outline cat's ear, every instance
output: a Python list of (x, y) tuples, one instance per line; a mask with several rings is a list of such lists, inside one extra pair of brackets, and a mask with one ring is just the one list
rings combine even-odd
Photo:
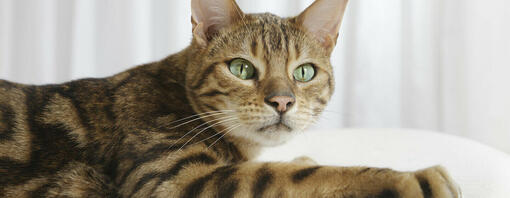
[(315, 2), (311, 5), (303, 12), (295, 18), (297, 23), (303, 27), (308, 31), (314, 35), (322, 44), (325, 48), (331, 51), (336, 44), (337, 39), (342, 20), (348, 0), (315, 0)]
[(210, 38), (215, 34), (221, 29), (230, 25), (238, 20), (242, 19), (244, 15), (234, 0), (191, 0), (192, 15), (193, 33), (195, 40), (201, 45), (206, 45)]

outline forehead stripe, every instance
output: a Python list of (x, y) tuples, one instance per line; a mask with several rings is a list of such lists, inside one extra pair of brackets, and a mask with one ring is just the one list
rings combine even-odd
[(257, 56), (258, 54), (258, 40), (257, 42), (256, 38), (253, 39), (256, 39), (252, 41), (251, 46), (251, 52), (253, 56)]

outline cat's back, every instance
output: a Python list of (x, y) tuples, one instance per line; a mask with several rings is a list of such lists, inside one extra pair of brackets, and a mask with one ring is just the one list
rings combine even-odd
[[(0, 79), (0, 145), (9, 137), (8, 134), (14, 130), (14, 122), (18, 122), (14, 120), (16, 116), (15, 114), (21, 114), (23, 107), (26, 103), (25, 92), (29, 89), (33, 89), (32, 86), (11, 82), (4, 80)], [(3, 153), (0, 146), (0, 158)]]
[[(0, 188), (6, 185), (21, 185), (41, 176), (53, 174), (71, 161), (81, 161), (85, 159), (82, 151), (76, 149), (79, 145), (79, 132), (92, 126), (88, 124), (93, 119), (89, 114), (95, 113), (88, 110), (86, 101), (96, 102), (104, 99), (110, 83), (105, 79), (84, 79), (61, 84), (47, 85), (28, 85), (0, 80)], [(104, 106), (108, 105), (106, 101), (101, 101)]]
[[(31, 85), (18, 83), (0, 79), (0, 106), (3, 106), (3, 109), (8, 108), (5, 106), (10, 106), (10, 108), (21, 108), (26, 107), (39, 108), (41, 109), (57, 95), (60, 95), (66, 97), (72, 97), (78, 93), (82, 93), (75, 97), (88, 95), (108, 87), (108, 83), (103, 79), (87, 79), (72, 81), (60, 84)], [(0, 123), (2, 123), (1, 118)]]
[(13, 184), (20, 184), (32, 177), (36, 173), (29, 171), (24, 172), (23, 169), (29, 167), (33, 158), (32, 151), (35, 147), (33, 140), (34, 135), (31, 132), (30, 120), (34, 116), (29, 116), (30, 112), (28, 107), (28, 103), (37, 103), (29, 98), (27, 92), (37, 89), (36, 86), (25, 85), (0, 79), (0, 177), (0, 187)]
[(29, 87), (28, 85), (25, 85), (17, 83), (12, 82), (5, 80), (0, 79), (0, 99), (5, 99), (12, 96), (11, 95), (12, 93), (20, 90), (24, 88)]

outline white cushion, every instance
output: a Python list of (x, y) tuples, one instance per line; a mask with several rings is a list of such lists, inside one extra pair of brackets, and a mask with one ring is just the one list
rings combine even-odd
[(403, 129), (343, 129), (317, 132), (310, 131), (298, 136), (286, 144), (281, 146), (265, 149), (258, 160), (265, 161), (288, 161), (300, 156), (308, 156), (323, 165), (387, 167), (398, 170), (407, 171), (421, 169), (435, 165), (441, 165), (447, 168), (451, 175), (461, 187), (464, 198), (510, 198), (510, 156), (502, 152), (468, 139), (435, 132)]

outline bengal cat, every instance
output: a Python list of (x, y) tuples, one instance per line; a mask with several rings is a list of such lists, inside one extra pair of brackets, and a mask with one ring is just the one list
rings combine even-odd
[(443, 168), (435, 167), (415, 172), (401, 172), (385, 169), (362, 167), (341, 167), (319, 166), (305, 158), (289, 162), (261, 163), (252, 160), (263, 147), (281, 144), (312, 123), (326, 106), (335, 87), (330, 57), (336, 42), (347, 0), (317, 0), (297, 17), (283, 18), (270, 14), (243, 14), (234, 0), (192, 0), (193, 41), (189, 47), (160, 61), (136, 67), (108, 78), (79, 80), (57, 85), (34, 86), (0, 81), (0, 193), (2, 197), (216, 197), (336, 197), (341, 198), (374, 197), (448, 198), (459, 197), (458, 190)]

